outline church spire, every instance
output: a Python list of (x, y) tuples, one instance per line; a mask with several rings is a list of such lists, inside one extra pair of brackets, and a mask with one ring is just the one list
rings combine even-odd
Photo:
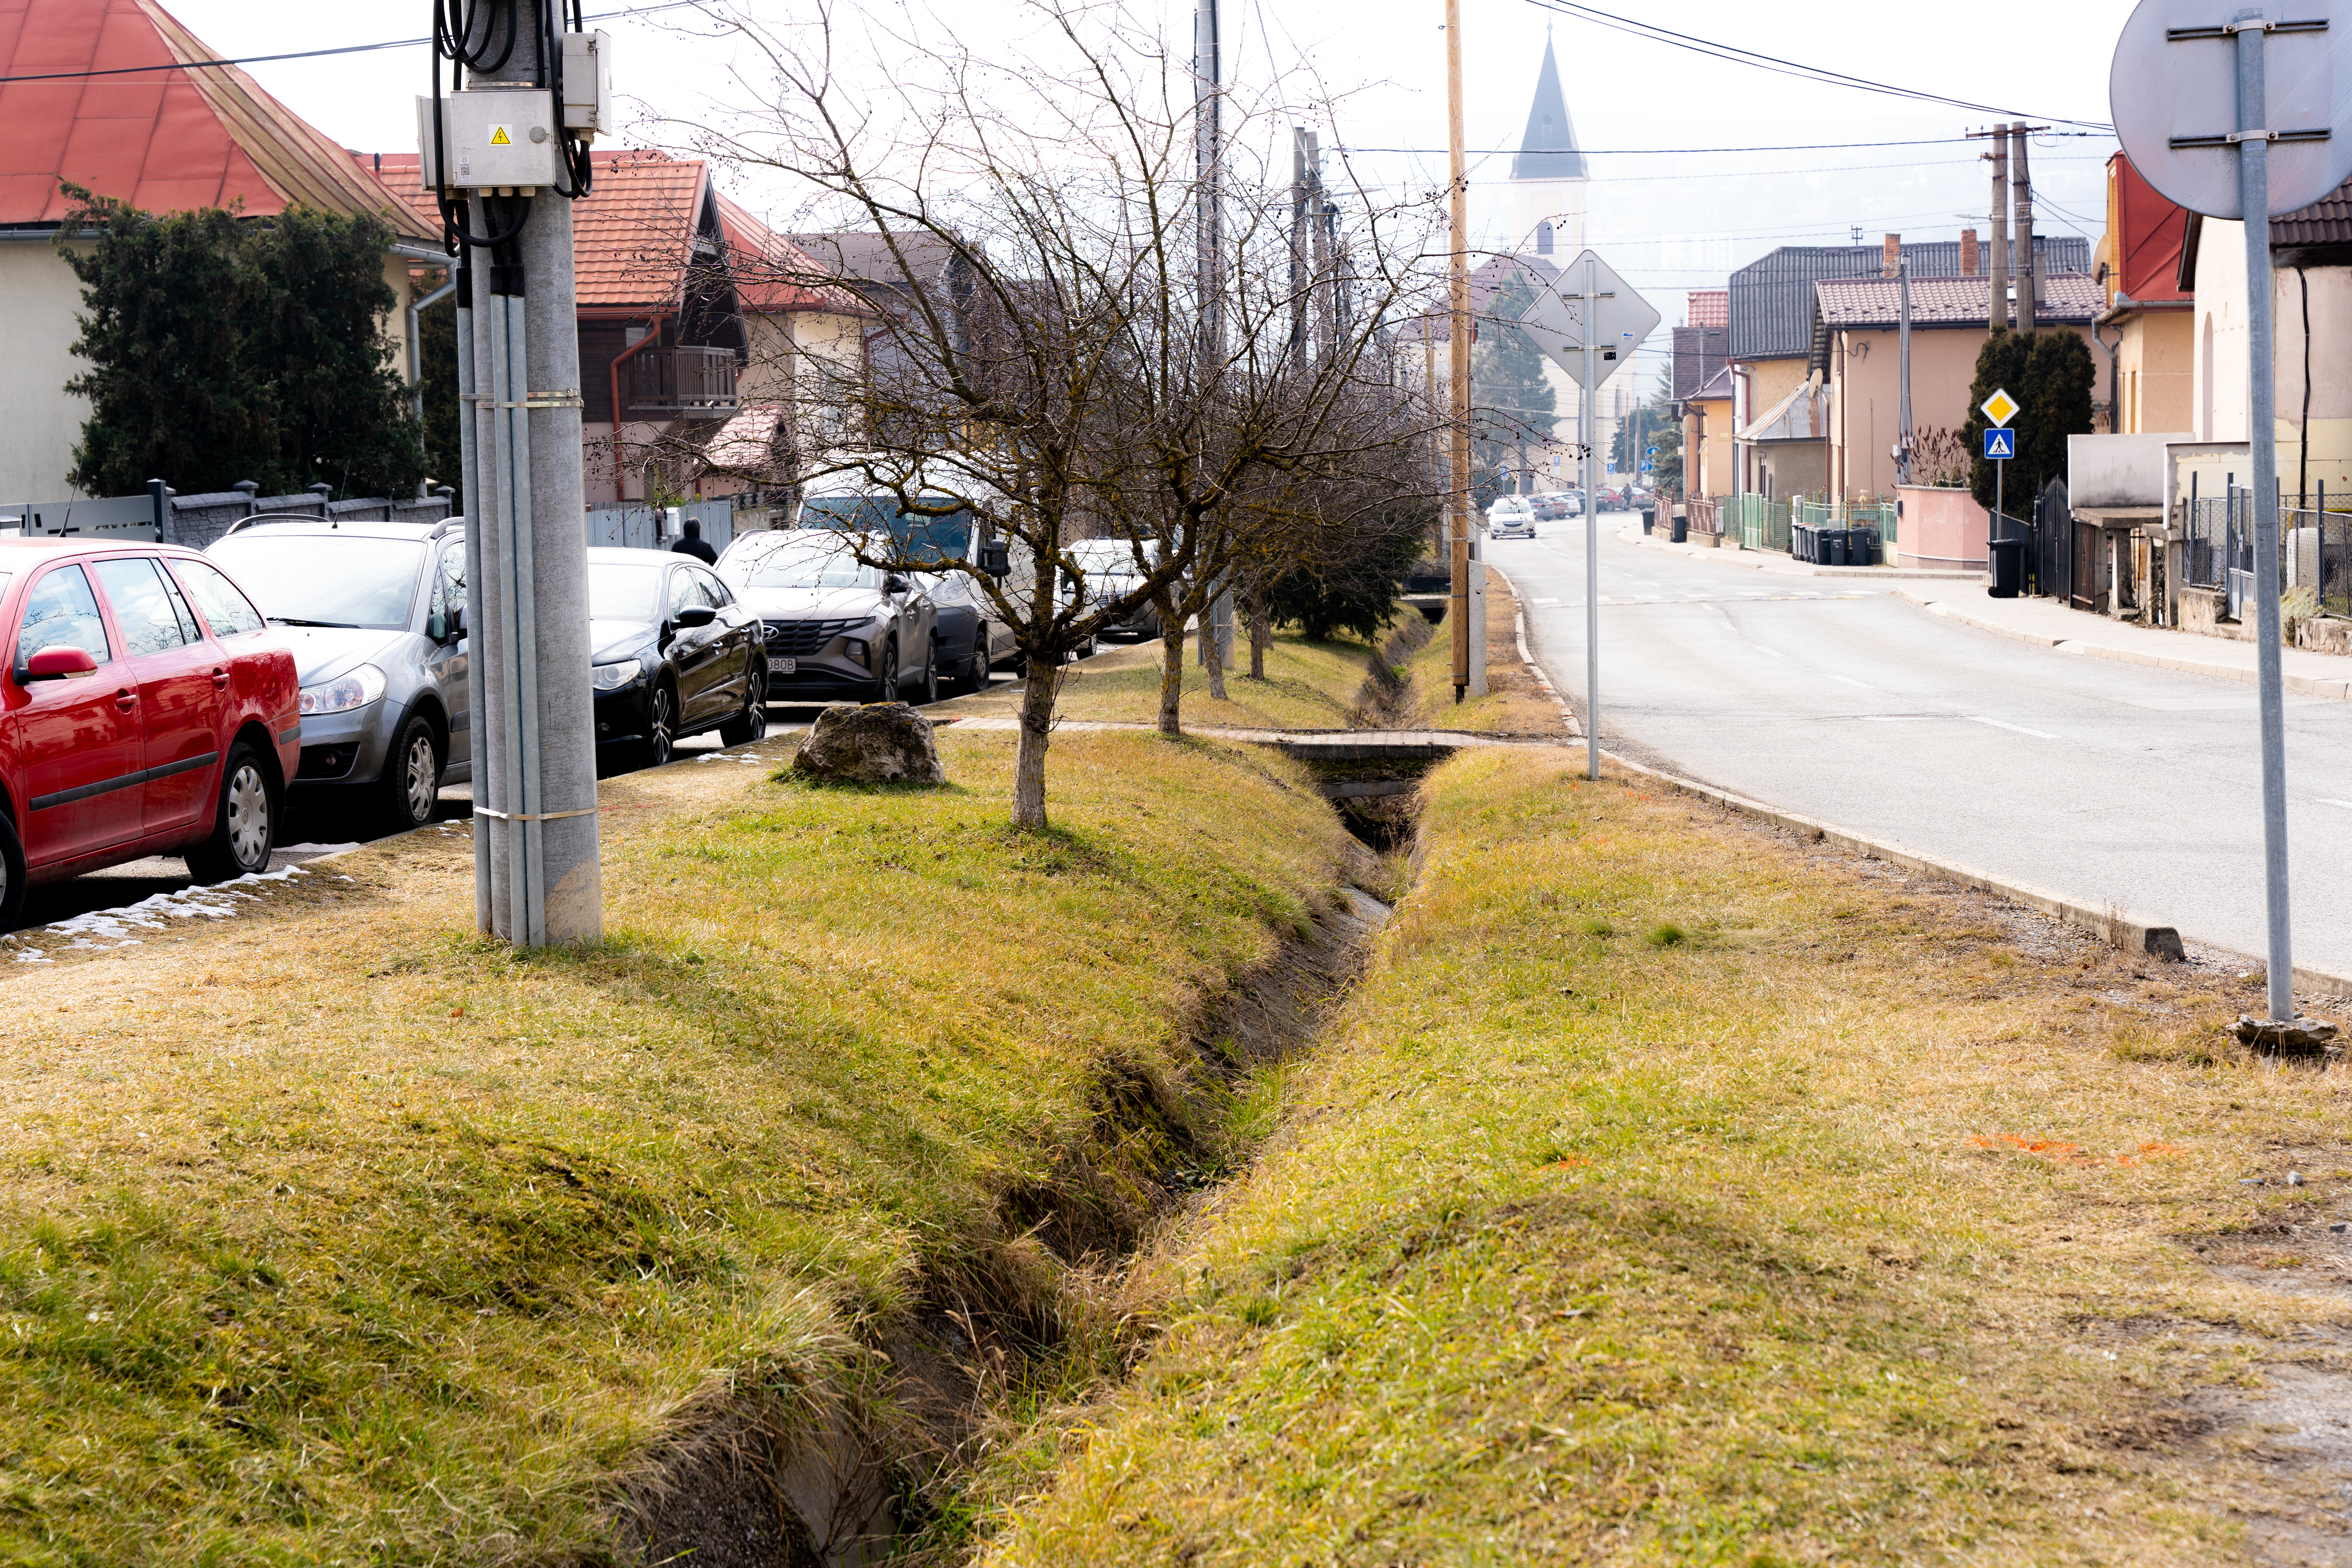
[(1584, 157), (1577, 148), (1574, 131), (1566, 108), (1558, 68), (1548, 29), (1547, 45), (1520, 151), (1515, 156), (1510, 177), (1515, 180), (1581, 180), (1589, 177)]

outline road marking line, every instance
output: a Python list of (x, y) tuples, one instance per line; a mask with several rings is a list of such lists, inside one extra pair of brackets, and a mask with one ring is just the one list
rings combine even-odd
[(1968, 716), (1970, 721), (2038, 738), (2054, 740), (2060, 738), (2053, 734), (2013, 724), (1986, 716)]
[(1832, 675), (1830, 679), (1866, 690), (1877, 690), (1878, 689), (1853, 679), (1836, 675)]
[(1532, 600), (1532, 603), (1538, 605), (1555, 605), (1565, 602), (1559, 597), (1539, 597)]
[(2352, 810), (2352, 801), (2319, 797), (2319, 803), (2329, 805)]

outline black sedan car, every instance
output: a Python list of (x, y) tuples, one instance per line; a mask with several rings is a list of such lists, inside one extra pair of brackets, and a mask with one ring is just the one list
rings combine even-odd
[(768, 661), (760, 638), (761, 624), (712, 570), (689, 558), (642, 550), (597, 548), (587, 551), (595, 732), (601, 753), (610, 747), (649, 767), (667, 763), (677, 738), (716, 727), (728, 745), (759, 740), (767, 730)]

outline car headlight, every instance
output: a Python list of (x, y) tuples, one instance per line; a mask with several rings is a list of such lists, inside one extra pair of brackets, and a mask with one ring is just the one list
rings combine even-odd
[(641, 661), (632, 658), (593, 666), (592, 679), (593, 689), (601, 690), (612, 690), (625, 687), (639, 677), (643, 669)]
[(386, 677), (373, 665), (363, 664), (336, 679), (313, 686), (299, 689), (299, 711), (304, 717), (340, 713), (362, 708), (381, 699), (386, 688)]

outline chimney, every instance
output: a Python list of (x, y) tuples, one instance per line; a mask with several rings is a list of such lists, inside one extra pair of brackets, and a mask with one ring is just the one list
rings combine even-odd
[(1981, 258), (1977, 230), (1970, 226), (1961, 232), (1959, 271), (1962, 276), (1975, 276), (1980, 271)]
[(1899, 275), (1899, 267), (1901, 257), (1901, 244), (1899, 234), (1885, 234), (1883, 240), (1882, 279), (1894, 279)]

